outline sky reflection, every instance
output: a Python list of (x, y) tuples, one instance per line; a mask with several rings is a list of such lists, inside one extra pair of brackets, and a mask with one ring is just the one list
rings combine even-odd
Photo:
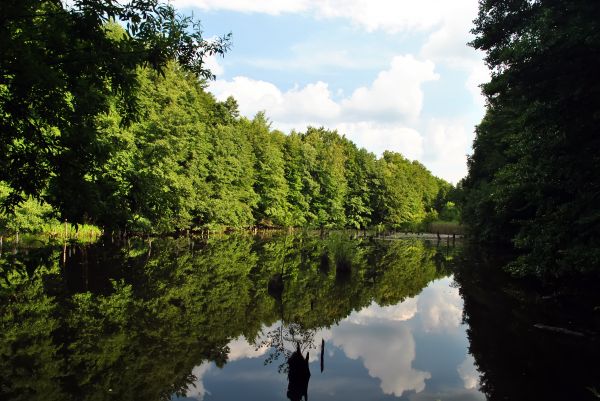
[[(392, 306), (381, 306), (375, 303), (350, 315), (333, 328), (316, 330), (314, 334), (315, 349), (310, 349), (310, 368), (312, 373), (308, 390), (310, 401), (325, 399), (394, 399), (417, 400), (454, 399), (481, 400), (486, 399), (478, 390), (478, 375), (472, 356), (468, 354), (465, 327), (461, 322), (463, 304), (457, 288), (452, 287), (452, 278), (444, 278), (430, 283), (419, 295)], [(205, 400), (218, 400), (232, 398), (284, 400), (288, 377), (277, 370), (277, 364), (264, 365), (269, 347), (258, 347), (242, 337), (230, 342), (229, 360), (222, 370), (206, 362), (195, 368), (193, 374), (198, 378), (187, 394), (188, 399)], [(321, 338), (325, 341), (324, 373), (319, 372)], [(279, 322), (262, 330), (265, 335), (280, 326)], [(295, 344), (285, 344), (291, 351)]]

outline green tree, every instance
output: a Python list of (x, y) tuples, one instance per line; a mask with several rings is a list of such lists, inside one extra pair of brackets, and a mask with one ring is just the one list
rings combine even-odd
[(210, 146), (208, 157), (208, 172), (207, 181), (209, 188), (209, 198), (204, 209), (199, 210), (200, 223), (211, 226), (241, 228), (254, 225), (253, 209), (257, 206), (259, 198), (254, 190), (255, 178), (255, 162), (251, 144), (240, 123), (232, 126), (218, 125), (209, 130)]
[(364, 149), (359, 149), (350, 141), (344, 138), (344, 144), (346, 156), (345, 170), (345, 174), (348, 185), (348, 192), (345, 198), (345, 206), (346, 224), (350, 227), (358, 229), (367, 228), (371, 222), (373, 210), (373, 197), (377, 183), (376, 180), (375, 168), (376, 159), (374, 155)]
[(600, 67), (598, 23), (600, 12), (597, 2), (590, 0), (540, 1), (517, 0), (508, 2), (481, 1), (479, 15), (475, 22), (473, 46), (486, 52), (486, 61), (492, 71), (492, 80), (482, 87), (488, 101), (487, 114), (478, 128), (473, 154), (469, 163), (469, 175), (464, 184), (466, 198), (464, 212), (474, 237), (511, 244), (521, 251), (522, 256), (513, 267), (519, 271), (549, 278), (580, 272), (597, 271), (600, 259), (600, 214), (597, 200), (600, 193), (600, 160), (597, 150), (600, 146), (600, 139), (595, 133), (599, 124), (600, 88), (596, 75)]
[[(202, 38), (198, 23), (190, 18), (178, 16), (172, 6), (156, 0), (135, 1), (122, 4), (113, 1), (79, 0), (70, 3), (54, 0), (8, 0), (0, 4), (0, 180), (7, 182), (12, 190), (4, 206), (13, 206), (29, 195), (44, 198), (70, 220), (80, 220), (85, 217), (75, 214), (81, 209), (69, 209), (70, 204), (88, 202), (94, 191), (89, 179), (108, 158), (111, 148), (106, 146), (97, 130), (96, 116), (108, 112), (114, 100), (124, 124), (135, 118), (138, 107), (136, 103), (137, 69), (145, 65), (162, 72), (169, 61), (175, 60), (204, 79), (212, 76), (202, 62), (207, 54), (224, 54), (229, 44), (227, 36), (210, 42)], [(115, 29), (115, 20), (120, 22), (127, 30)]]
[(258, 113), (252, 121), (242, 120), (241, 128), (247, 132), (255, 157), (256, 180), (254, 186), (254, 191), (259, 197), (255, 213), (255, 219), (258, 224), (269, 226), (291, 226), (293, 222), (288, 201), (288, 185), (285, 175), (285, 164), (283, 152), (284, 134), (277, 131), (271, 131), (264, 113)]
[(386, 151), (378, 162), (378, 172), (381, 185), (377, 195), (376, 215), (377, 221), (394, 228), (408, 228), (420, 223), (425, 217), (425, 208), (420, 188), (410, 181), (414, 180), (411, 176), (414, 172), (411, 162), (398, 153)]

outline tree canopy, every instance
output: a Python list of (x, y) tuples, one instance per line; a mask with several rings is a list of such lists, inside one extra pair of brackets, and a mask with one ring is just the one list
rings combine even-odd
[[(3, 2), (1, 8), (0, 49), (0, 199), (6, 211), (0, 216), (0, 230), (17, 231), (5, 216), (22, 212), (25, 205), (40, 219), (51, 215), (75, 223), (91, 223), (110, 230), (160, 233), (199, 228), (297, 227), (362, 229), (380, 224), (392, 228), (416, 228), (442, 211), (450, 185), (432, 175), (425, 167), (391, 151), (380, 158), (357, 146), (340, 133), (317, 126), (287, 135), (272, 128), (264, 112), (250, 118), (241, 117), (234, 97), (220, 102), (205, 90), (206, 80), (213, 77), (203, 64), (204, 56), (225, 53), (230, 45), (228, 36), (209, 42), (202, 38), (197, 21), (177, 15), (173, 7), (156, 0), (121, 3), (97, 0), (68, 2), (27, 0)], [(18, 225), (20, 230), (33, 230), (34, 223)]]
[(146, 66), (162, 73), (172, 59), (201, 78), (210, 78), (212, 73), (203, 64), (205, 55), (223, 54), (229, 46), (229, 36), (212, 41), (203, 40), (198, 21), (177, 15), (172, 5), (156, 0), (133, 1), (122, 4), (116, 1), (80, 0), (65, 2), (58, 0), (7, 0), (0, 5), (0, 180), (7, 182), (12, 190), (5, 204), (11, 207), (29, 195), (46, 199), (69, 215), (67, 204), (85, 200), (78, 197), (79, 191), (88, 186), (101, 165), (108, 159), (111, 149), (98, 133), (96, 118), (115, 107), (119, 112), (123, 126), (137, 117), (138, 68)]
[(465, 195), (464, 218), (471, 228), (472, 237), (486, 242), (501, 243), (516, 247), (523, 255), (512, 267), (517, 271), (551, 278), (578, 272), (594, 271), (600, 264), (600, 180), (598, 176), (600, 169), (600, 138), (597, 134), (600, 117), (600, 86), (597, 76), (600, 66), (600, 6), (592, 0), (540, 1), (518, 0), (500, 2), (483, 0), (475, 24), (473, 46), (486, 52), (486, 60), (492, 71), (492, 80), (482, 87), (487, 99), (487, 114), (477, 129), (473, 155), (469, 158), (469, 174), (464, 183)]

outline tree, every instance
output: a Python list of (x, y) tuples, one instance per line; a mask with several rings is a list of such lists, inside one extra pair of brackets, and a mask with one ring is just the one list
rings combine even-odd
[[(229, 46), (229, 35), (211, 42), (203, 39), (197, 21), (177, 15), (173, 7), (158, 0), (142, 0), (123, 4), (113, 1), (91, 0), (76, 0), (69, 5), (59, 0), (7, 0), (0, 3), (0, 180), (7, 182), (12, 190), (4, 206), (13, 207), (28, 195), (43, 197), (70, 219), (83, 219), (67, 207), (70, 203), (87, 201), (79, 194), (88, 192), (90, 175), (109, 158), (111, 148), (100, 139), (96, 125), (96, 116), (108, 112), (114, 98), (124, 125), (135, 119), (137, 109), (136, 92), (138, 85), (136, 73), (138, 67), (147, 66), (161, 72), (172, 59), (200, 77), (209, 79), (212, 75), (203, 64), (203, 58), (210, 54), (223, 54)], [(112, 21), (118, 21), (126, 30), (116, 26)]]
[(414, 173), (411, 162), (406, 159), (400, 154), (393, 152), (386, 151), (378, 162), (378, 174), (382, 184), (378, 192), (376, 210), (377, 221), (389, 226), (396, 228), (409, 228), (421, 222), (425, 216), (425, 208), (422, 199), (421, 188), (411, 183), (411, 177)]
[(271, 132), (268, 121), (263, 113), (258, 113), (252, 121), (242, 120), (242, 127), (247, 133), (251, 142), (255, 158), (256, 181), (254, 185), (254, 190), (259, 197), (255, 212), (255, 219), (258, 224), (269, 226), (289, 226), (293, 224), (288, 201), (288, 186), (285, 176), (285, 165), (283, 153), (284, 134), (277, 131)]
[(600, 264), (600, 212), (598, 200), (600, 192), (600, 155), (600, 138), (597, 134), (600, 118), (600, 84), (596, 76), (600, 67), (600, 36), (598, 27), (600, 8), (594, 0), (539, 1), (517, 0), (503, 2), (482, 0), (473, 32), (476, 36), (472, 46), (486, 52), (486, 61), (492, 72), (492, 80), (482, 88), (488, 102), (486, 116), (477, 129), (473, 155), (469, 161), (469, 174), (465, 182), (465, 217), (474, 237), (512, 244), (523, 254), (513, 268), (518, 271), (552, 279), (578, 272), (595, 271)]
[(376, 177), (375, 172), (375, 166), (376, 160), (375, 155), (363, 149), (359, 149), (350, 141), (344, 138), (343, 142), (346, 154), (345, 173), (348, 184), (348, 193), (345, 199), (345, 213), (348, 226), (359, 229), (368, 227), (371, 222), (373, 209), (373, 204), (372, 199), (374, 191)]

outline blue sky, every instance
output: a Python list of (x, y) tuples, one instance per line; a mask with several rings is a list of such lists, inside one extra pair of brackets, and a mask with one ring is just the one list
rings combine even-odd
[(455, 183), (466, 174), (466, 155), (470, 153), (474, 127), (483, 116), (484, 104), (477, 85), (490, 78), (480, 54), (465, 44), (472, 38), (469, 32), (477, 11), (477, 0), (419, 0), (173, 0), (173, 4), (183, 13), (192, 14), (201, 20), (206, 38), (233, 32), (233, 48), (224, 58), (206, 60), (218, 78), (207, 87), (220, 101), (232, 94), (239, 102), (241, 114), (251, 118), (259, 111), (265, 111), (274, 128), (287, 132), (313, 126), (336, 129), (359, 145), (379, 155), (386, 149), (400, 152), (410, 159), (421, 161), (436, 175)]

